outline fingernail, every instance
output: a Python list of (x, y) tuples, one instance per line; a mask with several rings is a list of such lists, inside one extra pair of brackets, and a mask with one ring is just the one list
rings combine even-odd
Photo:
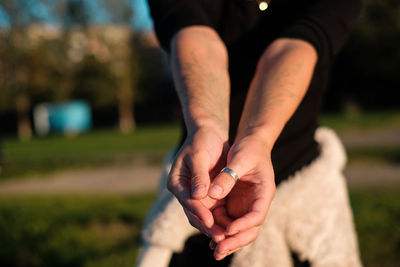
[(217, 260), (221, 260), (227, 255), (228, 251), (218, 252), (215, 251), (215, 257)]
[(228, 232), (225, 234), (229, 236), (235, 235), (240, 231), (236, 230), (232, 230)]
[(211, 228), (214, 222), (213, 219), (209, 218), (211, 219), (207, 219), (205, 222), (205, 226)]
[(222, 236), (217, 236), (214, 238), (214, 242), (218, 243), (219, 242), (223, 240), (225, 238)]
[(199, 186), (195, 187), (192, 193), (192, 196), (195, 197), (200, 196), (205, 194), (206, 187), (204, 186), (206, 185), (197, 185)]
[(215, 198), (219, 197), (222, 193), (223, 192), (223, 188), (221, 186), (217, 185), (213, 185), (210, 187), (209, 194), (210, 196), (214, 198)]

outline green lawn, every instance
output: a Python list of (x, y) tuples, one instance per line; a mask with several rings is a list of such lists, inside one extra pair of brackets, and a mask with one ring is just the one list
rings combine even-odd
[(0, 197), (0, 266), (25, 266), (58, 267), (69, 266), (73, 267), (86, 266), (106, 267), (111, 266), (132, 266), (137, 257), (140, 240), (139, 234), (145, 214), (154, 198), (154, 194), (128, 197), (104, 196), (36, 197)]
[[(125, 135), (114, 129), (102, 130), (97, 130), (71, 138), (59, 135), (41, 138), (36, 136), (30, 142), (22, 142), (14, 137), (4, 138), (4, 153), (5, 161), (0, 179), (6, 179), (44, 174), (50, 172), (67, 169), (117, 164), (157, 164), (161, 163), (164, 156), (171, 147), (176, 144), (179, 137), (179, 128), (177, 124), (167, 125), (141, 126), (134, 133)], [(334, 114), (325, 114), (321, 119), (322, 124), (341, 131), (368, 130), (372, 128), (392, 127), (394, 125), (400, 125), (400, 110), (391, 112), (377, 112), (361, 114), (356, 117), (352, 117)], [(381, 148), (377, 147), (365, 149), (349, 150), (350, 160), (359, 159), (363, 160), (367, 159), (391, 162), (400, 162), (400, 148), (398, 145), (390, 148)]]
[(320, 119), (321, 124), (331, 127), (339, 131), (369, 130), (370, 129), (389, 127), (396, 126), (394, 125), (400, 126), (400, 110), (395, 110), (391, 111), (389, 110), (387, 111), (375, 111), (365, 112), (355, 115), (343, 115), (334, 113), (332, 114), (323, 114)]
[(353, 190), (350, 195), (353, 208), (357, 231), (358, 231), (360, 248), (365, 267), (398, 267), (400, 262), (400, 189), (386, 190), (377, 190)]
[[(36, 197), (32, 196), (16, 197), (0, 197), (0, 266), (13, 266), (17, 267), (28, 266), (49, 266), (68, 267), (92, 266), (101, 267), (116, 266), (120, 267), (132, 266), (137, 257), (140, 240), (140, 232), (145, 214), (154, 199), (154, 195), (140, 195), (138, 196), (57, 196)], [(400, 202), (399, 191), (393, 190), (359, 190), (351, 192), (351, 200), (353, 207), (363, 261), (366, 267), (396, 267), (400, 261)]]
[(0, 179), (5, 179), (20, 176), (27, 176), (37, 174), (41, 174), (64, 169), (87, 167), (94, 167), (106, 164), (130, 164), (138, 162), (148, 164), (159, 164), (168, 151), (177, 141), (179, 137), (179, 131), (177, 125), (158, 125), (154, 126), (139, 127), (133, 134), (122, 134), (115, 130), (97, 130), (71, 138), (59, 135), (42, 138), (36, 137), (28, 142), (22, 142), (15, 138), (6, 138), (4, 141), (4, 153), (5, 161), (2, 174)]
[(385, 163), (396, 164), (400, 164), (400, 146), (398, 145), (387, 147), (360, 147), (356, 148), (346, 149), (350, 163), (355, 161), (368, 163), (370, 162)]

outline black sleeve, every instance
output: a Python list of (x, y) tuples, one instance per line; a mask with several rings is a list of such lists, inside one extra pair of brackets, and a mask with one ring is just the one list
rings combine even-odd
[(287, 27), (280, 37), (286, 37), (302, 39), (310, 43), (316, 48), (318, 55), (319, 63), (323, 65), (325, 62), (329, 62), (332, 57), (336, 55), (344, 43), (351, 31), (361, 11), (362, 5), (361, 0), (318, 0), (306, 10), (306, 12), (293, 23)]
[(213, 27), (206, 10), (200, 1), (194, 0), (148, 0), (149, 5), (152, 18), (153, 18), (155, 31), (158, 39), (163, 48), (168, 51), (170, 50), (170, 42), (174, 34), (184, 27), (194, 25), (201, 25)]

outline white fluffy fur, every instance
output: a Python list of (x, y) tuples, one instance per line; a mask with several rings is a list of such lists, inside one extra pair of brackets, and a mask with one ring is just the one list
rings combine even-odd
[[(321, 146), (321, 155), (309, 165), (303, 168), (278, 186), (277, 191), (269, 212), (256, 241), (236, 252), (231, 263), (231, 267), (284, 267), (293, 265), (290, 255), (290, 250), (295, 251), (301, 259), (310, 261), (313, 267), (348, 266), (357, 267), (361, 265), (351, 211), (348, 198), (345, 180), (342, 173), (346, 160), (344, 149), (339, 139), (331, 129), (321, 128), (316, 131), (315, 139)], [(165, 188), (167, 176), (173, 159), (173, 151), (167, 158), (160, 185), (159, 196), (148, 215), (143, 232), (144, 245), (138, 263), (139, 267), (157, 267), (166, 266), (169, 257), (165, 255), (181, 251), (187, 238), (197, 232), (188, 222), (179, 202)], [(151, 265), (147, 264), (149, 257), (154, 258), (154, 248), (162, 250), (164, 254), (157, 263), (152, 259)]]

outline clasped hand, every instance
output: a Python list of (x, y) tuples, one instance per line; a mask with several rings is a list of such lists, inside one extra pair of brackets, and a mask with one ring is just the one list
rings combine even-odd
[[(189, 135), (181, 149), (178, 153), (169, 175), (167, 187), (176, 197), (182, 206), (190, 224), (211, 238), (210, 248), (214, 250), (215, 259), (220, 260), (232, 253), (254, 241), (257, 237), (260, 227), (264, 221), (275, 192), (274, 174), (270, 158), (270, 149), (261, 138), (255, 135), (248, 135), (238, 140), (229, 148), (227, 137), (218, 134), (210, 129), (200, 129), (193, 134)], [(224, 167), (228, 167), (235, 171), (241, 179), (236, 182), (228, 173), (219, 173)]]

